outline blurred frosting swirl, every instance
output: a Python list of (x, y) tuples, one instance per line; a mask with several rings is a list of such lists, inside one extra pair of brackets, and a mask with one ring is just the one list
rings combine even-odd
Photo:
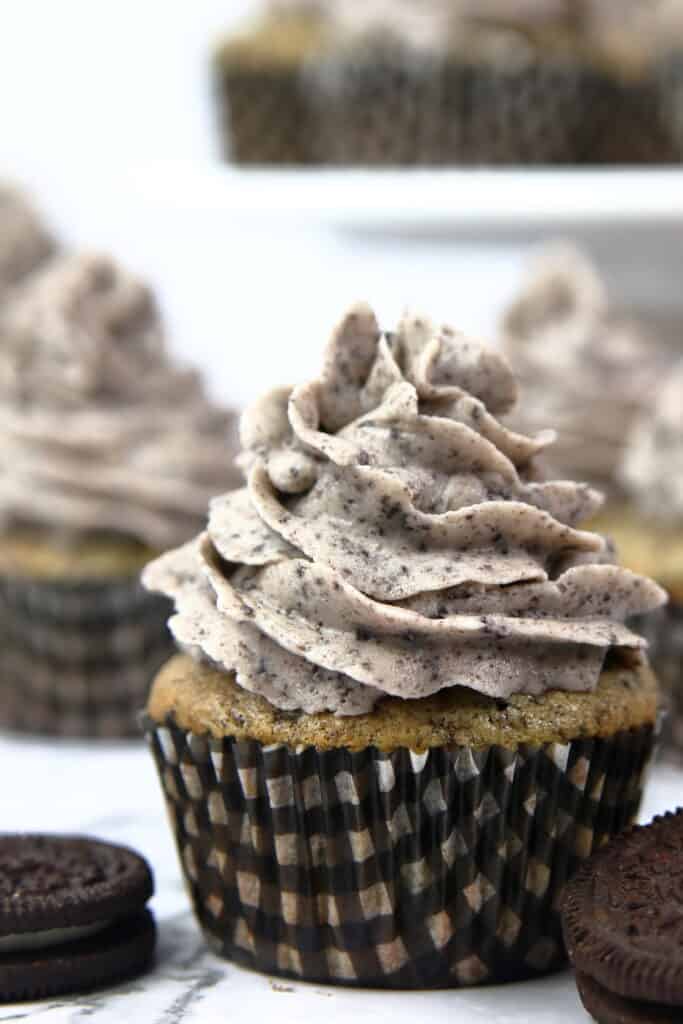
[(331, 336), (320, 376), (304, 385), (269, 392), (244, 414), (240, 429), (247, 486), (212, 500), (207, 531), (146, 567), (143, 582), (175, 599), (176, 613), (169, 624), (181, 646), (235, 674), (238, 684), (283, 709), (358, 715), (387, 693), (411, 700), (459, 684), (502, 699), (514, 692), (541, 693), (550, 688), (586, 690), (594, 686), (610, 648), (640, 649), (644, 642), (622, 624), (629, 615), (659, 606), (664, 594), (654, 583), (611, 564), (613, 554), (603, 537), (576, 528), (600, 506), (601, 497), (584, 484), (538, 480), (535, 458), (552, 440), (552, 433), (530, 438), (510, 431), (495, 417), (507, 413), (517, 399), (514, 379), (502, 356), (444, 327), (438, 331), (427, 319), (406, 315), (393, 335), (383, 336), (369, 307), (352, 308)]
[(544, 251), (516, 299), (507, 309), (502, 324), (502, 347), (520, 381), (523, 401), (509, 422), (518, 429), (532, 432), (552, 425), (558, 432), (558, 440), (546, 462), (553, 473), (591, 480), (609, 493), (620, 490), (618, 473), (629, 431), (639, 413), (650, 405), (663, 369), (670, 364), (674, 347), (668, 343), (668, 325), (626, 315), (610, 308), (605, 287), (594, 268), (580, 252), (568, 245), (555, 245)]
[(237, 472), (231, 462), (230, 438), (235, 429), (232, 415), (210, 403), (195, 371), (175, 368), (166, 351), (159, 312), (150, 289), (104, 255), (70, 254), (57, 258), (37, 273), (8, 306), (0, 323), (0, 515), (6, 524), (37, 524), (58, 532), (119, 531), (157, 548), (183, 542), (204, 525), (209, 498), (238, 482)]
[(17, 285), (31, 272), (52, 255), (56, 247), (54, 240), (31, 205), (20, 191), (8, 185), (0, 183), (0, 300), (5, 300), (10, 290)]
[(625, 486), (643, 514), (652, 521), (678, 527), (683, 521), (683, 362), (679, 362), (676, 368), (663, 382), (649, 410), (640, 417), (631, 433), (622, 468), (622, 474)]

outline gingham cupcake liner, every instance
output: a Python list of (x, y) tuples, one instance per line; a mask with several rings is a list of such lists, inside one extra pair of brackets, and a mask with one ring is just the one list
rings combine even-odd
[(312, 163), (312, 135), (310, 102), (297, 69), (253, 69), (225, 68), (216, 63), (213, 75), (213, 86), (219, 133), (225, 158), (241, 164), (268, 164), (297, 165)]
[[(467, 163), (478, 164), (527, 165), (572, 164), (577, 162), (581, 122), (585, 113), (582, 106), (584, 76), (578, 67), (540, 60), (525, 67), (508, 69), (485, 65), (473, 66), (466, 80), (462, 137), (463, 158)], [(455, 96), (447, 98), (447, 106), (454, 107)]]
[(208, 942), (219, 955), (266, 973), (324, 983), (400, 988), (454, 987), (515, 980), (557, 969), (566, 961), (557, 906), (560, 891), (580, 860), (635, 819), (656, 730), (646, 726), (605, 739), (579, 739), (569, 743), (507, 749), (435, 748), (420, 754), (403, 748), (393, 752), (302, 749), (194, 735), (167, 721), (163, 726), (144, 716), (144, 728), (156, 762), (190, 898)]
[(389, 166), (442, 164), (456, 149), (461, 117), (449, 118), (444, 111), (444, 83), (442, 62), (436, 59), (410, 57), (398, 46), (336, 55), (323, 54), (309, 62), (304, 72), (305, 88), (316, 114), (312, 135), (315, 158), (322, 163), (336, 165)]
[(661, 745), (662, 757), (679, 761), (683, 760), (683, 604), (672, 601), (667, 605), (653, 613), (634, 621), (634, 628), (649, 640), (648, 656), (661, 685), (667, 712), (662, 732)]
[(172, 609), (166, 599), (145, 592), (136, 577), (113, 581), (54, 582), (0, 577), (0, 727), (19, 731), (78, 737), (122, 737), (139, 735), (138, 715), (154, 674), (175, 649), (166, 624)]
[(683, 161), (683, 54), (677, 54), (664, 59), (660, 64), (657, 85), (659, 92), (661, 111), (661, 117), (673, 149), (673, 159), (677, 162)]
[(675, 143), (672, 121), (667, 117), (666, 98), (658, 83), (657, 74), (654, 73), (641, 81), (624, 82), (603, 74), (595, 73), (586, 77), (580, 158), (582, 162), (598, 164), (666, 164), (678, 162), (683, 152)]

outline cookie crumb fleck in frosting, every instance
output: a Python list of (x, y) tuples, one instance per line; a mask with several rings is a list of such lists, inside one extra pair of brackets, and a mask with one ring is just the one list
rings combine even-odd
[(175, 599), (176, 613), (169, 623), (180, 646), (233, 673), (239, 685), (287, 711), (363, 714), (386, 694), (413, 700), (458, 685), (504, 700), (512, 693), (540, 694), (549, 689), (591, 690), (596, 684), (608, 650), (639, 651), (645, 642), (624, 625), (626, 618), (664, 603), (659, 586), (613, 564), (613, 551), (602, 537), (579, 528), (601, 505), (601, 496), (584, 484), (540, 479), (536, 458), (553, 440), (552, 432), (526, 438), (499, 422), (516, 403), (516, 384), (506, 361), (497, 353), (423, 317), (406, 315), (392, 334), (382, 334), (372, 310), (359, 304), (344, 317), (328, 343), (320, 376), (299, 387), (270, 391), (243, 415), (241, 431), (246, 486), (212, 500), (207, 530), (192, 542), (161, 557), (146, 569), (143, 582)]

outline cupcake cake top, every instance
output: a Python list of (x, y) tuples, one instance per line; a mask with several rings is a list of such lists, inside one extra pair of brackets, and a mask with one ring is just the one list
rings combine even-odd
[(21, 192), (11, 186), (0, 183), (0, 300), (5, 299), (9, 290), (54, 253), (56, 247), (54, 240), (32, 207)]
[(175, 599), (176, 612), (169, 625), (181, 646), (233, 674), (238, 684), (284, 710), (360, 715), (388, 694), (412, 700), (459, 684), (494, 697), (556, 689), (590, 690), (596, 683), (609, 650), (639, 651), (644, 642), (622, 623), (631, 615), (658, 607), (665, 595), (653, 582), (613, 565), (613, 553), (604, 538), (578, 528), (600, 505), (601, 497), (584, 484), (539, 479), (536, 458), (552, 440), (552, 433), (530, 438), (509, 430), (499, 420), (516, 402), (516, 383), (503, 357), (445, 327), (437, 330), (426, 318), (406, 316), (392, 335), (383, 335), (370, 308), (358, 305), (341, 321), (328, 344), (320, 376), (304, 385), (270, 391), (242, 416), (240, 461), (248, 484), (212, 501), (207, 530), (190, 543), (161, 557), (144, 571), (144, 584)]
[(566, 244), (548, 248), (532, 269), (529, 278), (505, 314), (502, 325), (502, 347), (519, 377), (523, 399), (510, 422), (519, 429), (533, 431), (552, 425), (558, 432), (558, 441), (548, 456), (548, 464), (554, 473), (587, 478), (611, 493), (620, 491), (618, 472), (630, 428), (639, 413), (651, 403), (663, 369), (672, 362), (674, 347), (667, 342), (668, 326), (636, 318), (611, 309), (604, 284), (593, 267), (580, 252)]
[(641, 416), (631, 433), (622, 468), (622, 475), (626, 488), (644, 515), (654, 522), (675, 526), (683, 524), (683, 362), (680, 362), (671, 374), (667, 375), (649, 410)]
[(6, 525), (29, 524), (67, 532), (94, 531), (121, 532), (155, 548), (184, 541), (204, 525), (209, 497), (239, 482), (229, 449), (234, 417), (209, 402), (197, 373), (175, 367), (166, 350), (159, 312), (150, 289), (105, 255), (69, 254), (58, 258), (36, 273), (5, 310), (0, 323), (0, 441), (1, 445), (0, 516)]

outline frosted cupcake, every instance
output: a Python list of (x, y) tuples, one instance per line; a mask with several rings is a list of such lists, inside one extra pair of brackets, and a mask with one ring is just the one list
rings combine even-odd
[(501, 326), (502, 346), (520, 380), (523, 401), (509, 422), (520, 429), (533, 432), (551, 426), (559, 431), (557, 441), (546, 456), (552, 473), (588, 480), (603, 489), (612, 501), (623, 501), (624, 491), (619, 471), (629, 432), (639, 414), (652, 403), (661, 374), (675, 361), (679, 325), (651, 315), (635, 315), (611, 306), (604, 283), (586, 257), (569, 245), (554, 245), (544, 250), (517, 296), (505, 312)]
[(56, 251), (55, 241), (34, 210), (20, 191), (9, 185), (0, 182), (0, 303), (6, 301), (10, 292)]
[(345, 0), (329, 8), (319, 45), (307, 61), (305, 72), (310, 100), (317, 114), (313, 139), (316, 157), (326, 164), (397, 165), (441, 163), (462, 158), (462, 124), (458, 113), (462, 97), (458, 95), (451, 118), (444, 107), (444, 80), (454, 20), (453, 0)]
[(665, 734), (670, 752), (683, 756), (683, 362), (679, 364), (663, 381), (650, 409), (641, 416), (630, 434), (621, 470), (623, 483), (630, 500), (628, 506), (608, 510), (600, 517), (600, 527), (612, 536), (626, 565), (655, 578), (670, 594), (669, 604), (639, 624), (650, 640), (652, 660), (669, 700), (669, 712)]
[(244, 164), (307, 164), (313, 159), (313, 132), (311, 103), (303, 76), (305, 62), (318, 46), (330, 0), (270, 0), (260, 15), (238, 32), (230, 35), (221, 42), (213, 57), (212, 75), (223, 151), (227, 158)]
[(173, 649), (166, 627), (167, 604), (142, 590), (137, 577), (144, 564), (159, 550), (188, 538), (202, 526), (209, 497), (235, 482), (231, 459), (231, 415), (209, 403), (197, 374), (174, 367), (166, 351), (159, 313), (149, 289), (105, 256), (67, 254), (42, 268), (7, 306), (0, 330), (0, 507), (1, 725), (22, 729), (73, 735), (125, 735), (136, 731), (136, 714), (152, 675)]
[(623, 624), (628, 616), (657, 608), (665, 598), (659, 586), (612, 563), (612, 550), (602, 537), (578, 528), (599, 506), (600, 496), (583, 484), (539, 480), (535, 461), (549, 439), (515, 435), (496, 418), (512, 408), (517, 393), (511, 372), (501, 356), (425, 319), (407, 316), (391, 336), (383, 336), (370, 309), (359, 305), (334, 330), (318, 379), (267, 394), (245, 414), (240, 428), (247, 485), (212, 501), (207, 531), (146, 567), (143, 582), (176, 602), (171, 628), (184, 652), (162, 668), (151, 691), (146, 722), (194, 908), (208, 940), (221, 955), (264, 971), (317, 981), (414, 988), (512, 980), (554, 969), (565, 960), (556, 905), (564, 880), (581, 859), (635, 816), (654, 740), (658, 688), (643, 655), (643, 640)]

